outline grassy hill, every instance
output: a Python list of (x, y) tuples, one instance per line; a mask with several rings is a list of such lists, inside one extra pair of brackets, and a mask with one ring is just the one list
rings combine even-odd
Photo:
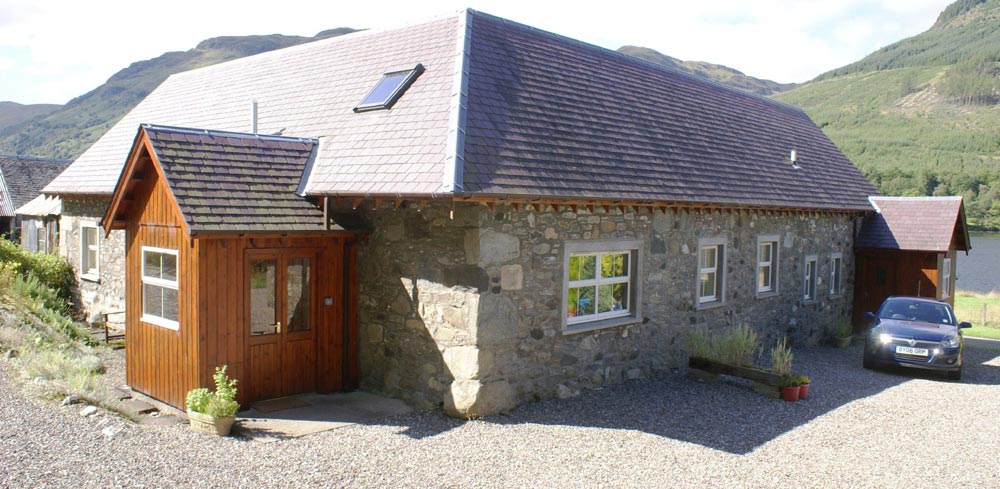
[(63, 107), (57, 104), (35, 104), (25, 105), (13, 102), (3, 101), (0, 104), (0, 132), (9, 127), (18, 125), (27, 121), (47, 115)]
[(774, 96), (778, 100), (802, 107), (827, 134), (886, 195), (963, 195), (971, 225), (981, 229), (1000, 230), (1000, 84), (1000, 0), (960, 0), (947, 8), (929, 31), (883, 48), (855, 63), (833, 70), (802, 86)]
[[(37, 116), (26, 121), (5, 127), (0, 123), (0, 153), (16, 154), (60, 158), (74, 158), (78, 156), (139, 102), (171, 74), (294, 45), (353, 32), (349, 27), (322, 31), (314, 37), (275, 35), (218, 37), (202, 41), (193, 49), (181, 52), (169, 52), (152, 59), (136, 62), (115, 74), (104, 84), (85, 94), (75, 98), (54, 112)], [(0, 107), (0, 122), (10, 114), (6, 107)]]
[(769, 80), (758, 79), (747, 75), (737, 70), (725, 66), (699, 61), (684, 61), (661, 53), (649, 48), (634, 46), (622, 46), (618, 51), (627, 54), (658, 64), (666, 66), (746, 91), (765, 96), (795, 88), (796, 84), (783, 84)]

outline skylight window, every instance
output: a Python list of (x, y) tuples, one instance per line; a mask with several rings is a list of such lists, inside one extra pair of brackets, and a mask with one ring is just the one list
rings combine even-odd
[(405, 91), (424, 70), (420, 63), (411, 68), (386, 72), (375, 86), (353, 110), (359, 112), (384, 109), (388, 109), (400, 98)]

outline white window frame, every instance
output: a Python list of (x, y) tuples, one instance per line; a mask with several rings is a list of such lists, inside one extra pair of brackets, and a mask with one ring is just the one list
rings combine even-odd
[[(756, 255), (756, 265), (754, 277), (756, 297), (763, 298), (778, 295), (779, 291), (779, 283), (778, 279), (779, 275), (780, 254), (780, 237), (776, 235), (758, 236)], [(770, 282), (769, 287), (763, 288), (759, 282), (760, 276), (761, 268), (766, 266), (770, 268), (769, 278)], [(770, 261), (765, 262), (760, 260), (761, 254), (761, 248), (766, 245), (771, 246), (771, 252)]]
[[(99, 281), (100, 277), (100, 264), (101, 260), (100, 253), (100, 237), (99, 228), (96, 223), (82, 223), (80, 226), (80, 255), (79, 259), (80, 267), (80, 278), (90, 281)], [(95, 262), (93, 267), (89, 267), (86, 258), (87, 254), (92, 248), (95, 252)], [(86, 240), (87, 229), (93, 229), (95, 240), (94, 245), (89, 245)]]
[[(150, 285), (167, 289), (178, 291), (179, 287), (180, 269), (179, 255), (178, 250), (154, 247), (144, 246), (141, 249), (141, 287), (140, 291), (142, 308), (143, 308), (140, 320), (144, 322), (174, 330), (179, 330), (179, 322), (174, 320), (153, 315), (147, 314), (145, 310), (145, 286)], [(146, 258), (147, 253), (153, 253), (173, 255), (177, 261), (177, 280), (168, 280), (152, 277), (147, 277), (145, 272)], [(180, 315), (180, 309), (179, 304), (180, 298), (178, 293), (178, 315)]]
[[(696, 254), (695, 293), (695, 304), (698, 309), (714, 307), (725, 303), (727, 255), (726, 257), (727, 243), (727, 238), (705, 238), (699, 240)], [(701, 278), (702, 273), (715, 273), (715, 279), (714, 295), (701, 296), (702, 287)], [(703, 250), (709, 248), (715, 248), (715, 264), (711, 267), (703, 266), (701, 259)]]
[(837, 252), (830, 254), (830, 286), (829, 291), (831, 296), (837, 297), (843, 295), (843, 257), (842, 253)]
[[(642, 242), (637, 240), (601, 240), (597, 241), (574, 241), (566, 242), (564, 247), (562, 301), (561, 300), (562, 334), (572, 334), (619, 326), (639, 322), (641, 317), (641, 282), (637, 279), (641, 276)], [(628, 283), (629, 290), (628, 299), (628, 307), (599, 314), (595, 303), (595, 314), (579, 317), (568, 318), (568, 296), (570, 287), (591, 286), (614, 283)], [(601, 255), (629, 253), (629, 273), (627, 277), (616, 277), (603, 279), (597, 275), (596, 279), (569, 281), (569, 263), (572, 256), (597, 255), (595, 272), (599, 275)]]
[(944, 257), (942, 260), (942, 269), (941, 278), (939, 281), (940, 299), (948, 299), (951, 295), (951, 289), (952, 261), (950, 257)]
[(819, 274), (818, 271), (818, 255), (805, 255), (803, 269), (804, 273), (803, 284), (803, 301), (813, 301), (817, 299), (818, 281)]

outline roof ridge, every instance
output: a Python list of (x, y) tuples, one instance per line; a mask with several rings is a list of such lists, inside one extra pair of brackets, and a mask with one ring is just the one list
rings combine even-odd
[(373, 29), (367, 28), (357, 30), (347, 34), (319, 39), (238, 58), (210, 65), (187, 70), (169, 75), (167, 79), (186, 76), (193, 72), (200, 72), (213, 70), (221, 66), (229, 67), (236, 63), (241, 63), (247, 60), (265, 59), (270, 56), (282, 56), (286, 53), (296, 50), (314, 48), (321, 44), (336, 44), (360, 37), (380, 34), (423, 25), (459, 16), (464, 12), (472, 9), (463, 9), (445, 14), (440, 14), (418, 21), (407, 22), (387, 27)]
[(141, 125), (144, 129), (158, 131), (203, 135), (233, 137), (247, 139), (286, 141), (308, 142), (318, 144), (318, 138), (312, 138), (291, 136), (251, 133), (232, 131), (209, 129), (196, 128), (142, 123)]
[(723, 84), (716, 81), (696, 76), (692, 74), (634, 56), (584, 41), (501, 17), (481, 11), (474, 10), (470, 8), (469, 13), (473, 15), (480, 15), (484, 17), (518, 27), (527, 29), (543, 35), (593, 50), (609, 53), (620, 58), (626, 62), (643, 67), (650, 68), (656, 71), (665, 72), (678, 75), (699, 83), (715, 86), (739, 95), (743, 95), (782, 108), (791, 110), (795, 112), (805, 114), (804, 110), (793, 105)]
[(0, 153), (0, 158), (8, 158), (22, 160), (33, 161), (37, 161), (59, 163), (69, 163), (73, 161), (72, 159), (41, 157), (21, 155), (8, 154)]
[(904, 200), (961, 200), (964, 198), (961, 196), (873, 196), (869, 198), (875, 199), (886, 200), (895, 200), (899, 201)]
[(451, 107), (449, 111), (448, 131), (441, 188), (443, 192), (462, 192), (464, 188), (464, 171), (465, 159), (466, 115), (468, 99), (469, 69), (469, 46), (472, 34), (471, 18), (474, 12), (471, 8), (459, 13), (456, 40)]

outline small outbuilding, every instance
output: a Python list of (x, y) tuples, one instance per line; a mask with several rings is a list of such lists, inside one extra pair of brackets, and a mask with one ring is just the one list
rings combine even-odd
[(31, 201), (15, 210), (15, 214), (20, 222), (20, 237), (22, 246), (29, 251), (54, 254), (56, 252), (59, 240), (59, 227), (62, 204), (59, 197), (48, 197), (40, 194)]
[(106, 231), (121, 229), (126, 231), (127, 381), (133, 389), (179, 407), (189, 389), (210, 384), (215, 367), (228, 364), (230, 375), (239, 380), (239, 402), (285, 396), (303, 392), (330, 392), (357, 385), (357, 370), (355, 310), (344, 305), (354, 303), (354, 234), (329, 226), (325, 210), (296, 194), (303, 173), (314, 157), (318, 140), (141, 125), (102, 223)]
[(934, 298), (954, 303), (956, 251), (967, 251), (971, 249), (962, 197), (870, 197), (875, 213), (866, 219), (855, 242), (855, 250), (857, 262), (856, 275), (854, 321), (855, 327), (863, 327), (867, 322), (864, 318), (865, 311), (874, 311), (890, 295), (904, 295)]

